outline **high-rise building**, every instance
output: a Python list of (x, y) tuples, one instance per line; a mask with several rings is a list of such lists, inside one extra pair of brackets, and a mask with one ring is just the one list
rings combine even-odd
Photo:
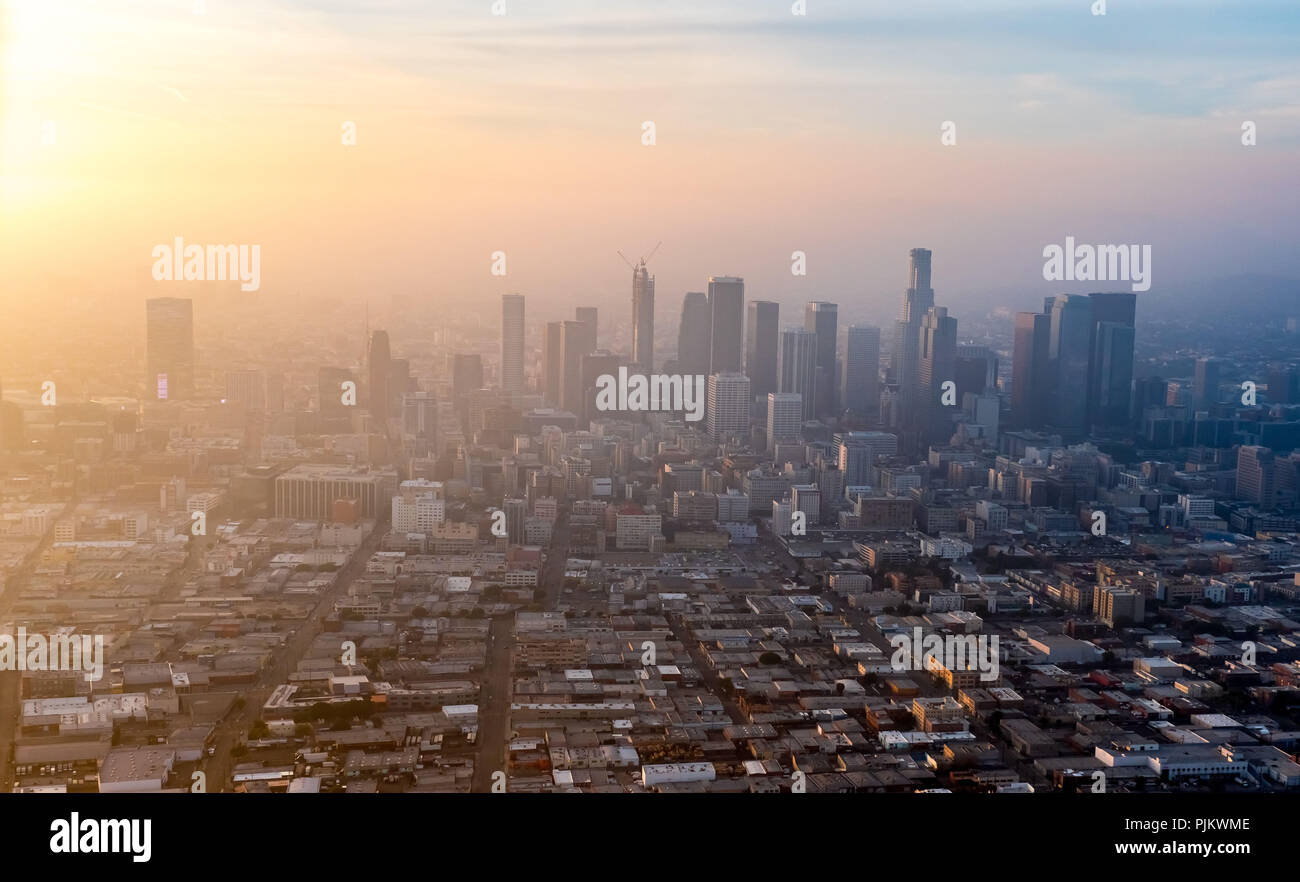
[(619, 367), (623, 362), (622, 358), (605, 350), (598, 350), (586, 353), (580, 356), (581, 399), (580, 410), (572, 410), (579, 418), (581, 426), (589, 422), (602, 416), (596, 405), (599, 377), (603, 375), (617, 376)]
[(191, 300), (180, 298), (154, 298), (146, 301), (146, 364), (146, 398), (154, 400), (185, 400), (194, 395), (193, 309)]
[(751, 398), (751, 382), (743, 373), (733, 372), (709, 375), (707, 387), (707, 432), (714, 440), (721, 440), (734, 436), (745, 436), (748, 432)]
[(796, 393), (800, 395), (803, 408), (802, 420), (814, 420), (816, 409), (815, 394), (817, 337), (814, 332), (801, 328), (789, 328), (781, 331), (778, 367), (778, 390), (782, 393)]
[(507, 294), (502, 296), (501, 378), (501, 389), (507, 393), (518, 393), (524, 390), (525, 298), (521, 294)]
[(598, 307), (575, 307), (575, 319), (589, 325), (590, 329), (590, 336), (593, 350), (599, 349), (598, 334)]
[(765, 400), (767, 395), (778, 390), (778, 334), (779, 304), (774, 301), (749, 301), (746, 308), (745, 373), (750, 377), (752, 394)]
[(1053, 379), (1051, 394), (1052, 411), (1051, 424), (1066, 433), (1082, 434), (1088, 427), (1090, 348), (1092, 327), (1090, 298), (1079, 295), (1061, 295), (1052, 299), (1050, 312), (1049, 371)]
[(404, 433), (422, 438), (430, 438), (436, 436), (439, 410), (437, 398), (431, 393), (424, 391), (403, 394), (402, 415)]
[(700, 292), (687, 292), (683, 299), (678, 337), (677, 368), (679, 373), (687, 375), (707, 374), (709, 369), (709, 356), (711, 336), (711, 323), (709, 306), (706, 293)]
[(966, 394), (982, 395), (996, 388), (997, 370), (997, 358), (987, 346), (979, 345), (957, 345), (956, 350), (953, 381), (955, 381), (958, 401), (962, 401)]
[(1218, 401), (1218, 396), (1222, 362), (1216, 358), (1198, 358), (1195, 365), (1193, 411), (1210, 410)]
[(593, 351), (590, 326), (585, 322), (573, 320), (563, 322), (561, 332), (562, 370), (562, 380), (560, 399), (560, 406), (582, 419), (585, 412), (581, 369), (582, 357)]
[(1090, 424), (1102, 426), (1120, 426), (1126, 422), (1130, 411), (1134, 362), (1136, 294), (1132, 292), (1099, 292), (1088, 295), (1091, 314), (1088, 420)]
[(818, 418), (835, 415), (836, 385), (837, 303), (814, 301), (807, 304), (805, 310), (805, 330), (813, 332), (816, 337), (814, 392), (814, 416)]
[(404, 396), (408, 393), (416, 389), (410, 373), (410, 360), (406, 358), (391, 358), (390, 363), (390, 413), (395, 416), (400, 415)]
[(899, 425), (914, 431), (922, 424), (926, 412), (924, 395), (921, 388), (918, 351), (922, 322), (929, 309), (934, 305), (934, 292), (931, 286), (931, 250), (915, 247), (909, 253), (909, 270), (908, 287), (905, 292), (899, 319), (895, 324), (893, 347), (891, 355), (891, 376), (898, 387), (895, 410), (895, 420)]
[(1252, 502), (1265, 511), (1271, 511), (1276, 505), (1276, 491), (1277, 485), (1274, 453), (1270, 448), (1258, 446), (1243, 446), (1238, 449), (1236, 476), (1237, 497)]
[(242, 370), (228, 371), (226, 375), (226, 402), (250, 410), (267, 410), (267, 387), (265, 375), (260, 369)]
[(738, 372), (743, 370), (744, 293), (744, 280), (738, 277), (716, 276), (709, 279), (708, 290), (708, 301), (710, 309), (711, 335), (709, 373)]
[(924, 397), (922, 406), (927, 412), (922, 425), (926, 440), (946, 441), (951, 434), (951, 419), (947, 419), (941, 402), (942, 384), (952, 379), (954, 375), (956, 353), (957, 320), (947, 315), (947, 307), (932, 307), (922, 321), (918, 348), (919, 388)]
[(772, 453), (778, 443), (798, 440), (801, 434), (804, 411), (802, 397), (799, 393), (769, 393), (767, 400), (767, 450)]
[(852, 325), (845, 328), (840, 383), (842, 408), (860, 417), (866, 417), (873, 421), (879, 417), (880, 403), (880, 347), (881, 333), (879, 327)]
[(632, 302), (632, 338), (633, 358), (640, 369), (648, 374), (654, 371), (654, 277), (649, 274), (643, 260), (639, 265), (634, 268)]
[(367, 352), (368, 386), (368, 408), (371, 414), (382, 426), (390, 415), (391, 400), (390, 385), (392, 369), (390, 345), (387, 331), (375, 330), (371, 335)]
[(1016, 428), (1039, 428), (1049, 421), (1050, 396), (1052, 385), (1050, 371), (1050, 340), (1051, 318), (1048, 313), (1018, 312), (1015, 319), (1012, 370), (1012, 422)]
[(457, 396), (462, 396), (483, 388), (484, 382), (482, 358), (479, 354), (472, 354), (456, 353), (453, 358), (453, 393)]
[(547, 322), (543, 342), (542, 369), (542, 392), (545, 403), (552, 406), (558, 406), (561, 402), (563, 379), (562, 322)]
[(1131, 411), (1135, 342), (1135, 330), (1134, 325), (1108, 321), (1099, 323), (1096, 327), (1090, 402), (1094, 425), (1111, 427), (1126, 425)]

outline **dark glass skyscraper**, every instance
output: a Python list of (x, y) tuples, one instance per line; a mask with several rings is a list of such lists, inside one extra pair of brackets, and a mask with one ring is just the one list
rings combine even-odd
[(769, 301), (750, 301), (746, 309), (745, 372), (751, 381), (751, 391), (754, 396), (765, 400), (768, 393), (778, 391), (777, 375), (778, 361), (778, 338), (779, 304)]
[(1051, 424), (1063, 432), (1082, 434), (1088, 426), (1092, 320), (1091, 301), (1086, 295), (1060, 295), (1053, 299), (1050, 313), (1049, 370), (1053, 379)]
[(702, 292), (687, 292), (683, 299), (678, 339), (677, 361), (679, 374), (707, 374), (709, 367), (709, 354), (711, 335), (711, 322), (707, 295)]
[(709, 278), (708, 290), (711, 324), (711, 340), (709, 373), (738, 372), (742, 370), (743, 361), (744, 305), (744, 283), (742, 278), (719, 276)]
[(802, 328), (789, 328), (781, 332), (779, 366), (779, 393), (796, 393), (801, 396), (803, 417), (805, 421), (814, 419), (815, 410), (816, 350), (817, 338), (815, 333)]
[(1012, 425), (1018, 428), (1038, 428), (1046, 424), (1049, 418), (1051, 382), (1050, 369), (1050, 340), (1051, 318), (1048, 313), (1018, 312), (1015, 319), (1012, 370)]
[(807, 304), (805, 310), (805, 329), (814, 332), (817, 338), (815, 379), (816, 413), (817, 418), (833, 415), (835, 411), (835, 373), (837, 330), (837, 303), (813, 301)]
[(843, 409), (874, 422), (878, 419), (880, 406), (880, 387), (879, 378), (881, 333), (879, 327), (850, 325), (846, 328), (844, 334), (844, 347), (840, 385)]

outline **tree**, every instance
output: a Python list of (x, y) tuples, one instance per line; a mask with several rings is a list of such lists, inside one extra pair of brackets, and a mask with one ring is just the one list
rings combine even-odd
[(231, 747), (230, 753), (232, 757), (242, 757), (248, 753), (248, 747), (242, 743), (238, 743)]
[(759, 657), (759, 663), (763, 665), (775, 665), (780, 663), (781, 661), (779, 654), (771, 651), (763, 652)]
[(252, 723), (249, 732), (250, 739), (260, 740), (270, 735), (269, 726), (265, 721), (259, 718)]

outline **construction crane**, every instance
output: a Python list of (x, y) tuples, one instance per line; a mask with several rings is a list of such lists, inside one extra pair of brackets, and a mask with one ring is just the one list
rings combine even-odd
[[(662, 244), (662, 240), (660, 240), (648, 254), (640, 258), (639, 263), (639, 267), (643, 268), (647, 265), (648, 260), (652, 258)], [(616, 252), (635, 272), (638, 268), (638, 265), (632, 263), (620, 249)]]

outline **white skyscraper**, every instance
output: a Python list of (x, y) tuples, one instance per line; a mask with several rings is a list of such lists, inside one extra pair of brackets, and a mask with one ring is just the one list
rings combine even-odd
[(769, 452), (774, 451), (776, 443), (796, 440), (800, 437), (803, 419), (803, 399), (800, 394), (780, 392), (768, 394), (767, 417), (767, 447)]
[(734, 436), (743, 436), (747, 433), (750, 405), (750, 380), (745, 374), (730, 372), (708, 376), (707, 431), (712, 438), (719, 440)]

